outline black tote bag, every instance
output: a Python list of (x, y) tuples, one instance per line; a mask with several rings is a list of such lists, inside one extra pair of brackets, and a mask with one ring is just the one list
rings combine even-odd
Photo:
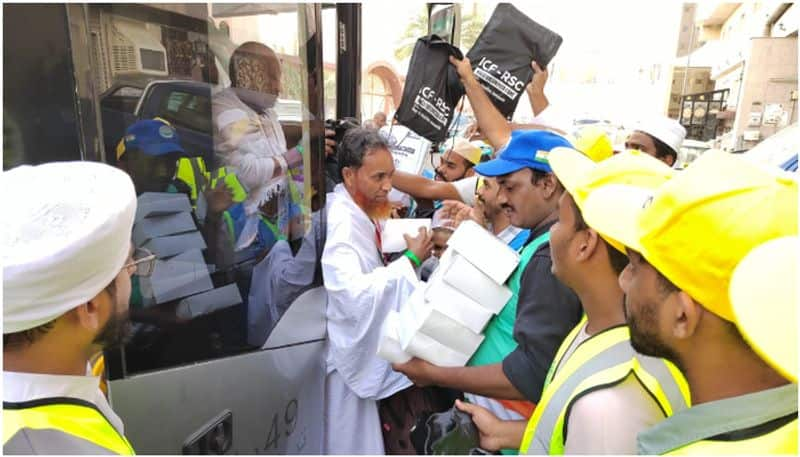
[(435, 35), (430, 35), (417, 40), (410, 62), (400, 105), (394, 115), (398, 123), (407, 127), (419, 135), (433, 142), (441, 142), (446, 136), (454, 115), (455, 108), (465, 91), (454, 68), (449, 62), (450, 54), (460, 59), (464, 57), (460, 50)]
[(512, 5), (507, 3), (501, 3), (496, 8), (488, 22), (481, 32), (474, 45), (467, 54), (476, 77), (486, 91), (493, 103), (506, 118), (511, 117), (526, 86), (532, 80), (533, 72), (530, 66), (532, 60), (536, 61), (541, 68), (545, 69), (555, 55), (563, 40), (561, 36), (530, 19)]

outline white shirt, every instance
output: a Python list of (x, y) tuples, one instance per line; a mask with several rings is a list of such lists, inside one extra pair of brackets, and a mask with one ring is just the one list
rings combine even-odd
[(473, 176), (450, 182), (456, 189), (463, 203), (469, 206), (474, 206), (475, 202), (475, 198), (479, 176), (473, 174)]
[(93, 376), (79, 376), (40, 374), (7, 371), (3, 371), (3, 401), (19, 403), (39, 399), (58, 397), (68, 397), (86, 401), (95, 405), (121, 435), (124, 435), (124, 427), (122, 421), (114, 412), (99, 387), (100, 378)]
[[(253, 213), (261, 203), (286, 189), (288, 183), (285, 174), (287, 167), (284, 155), (288, 152), (285, 137), (275, 109), (269, 106), (258, 113), (241, 100), (239, 96), (244, 96), (248, 93), (231, 87), (214, 94), (212, 98), (213, 132), (215, 154), (221, 159), (223, 165), (235, 167), (238, 180), (248, 189), (248, 199), (246, 205), (249, 214)], [(275, 159), (279, 162), (283, 170), (275, 171)]]
[(506, 244), (509, 244), (522, 230), (521, 228), (513, 226), (514, 225), (509, 225), (503, 230), (498, 234), (496, 236), (500, 239)]

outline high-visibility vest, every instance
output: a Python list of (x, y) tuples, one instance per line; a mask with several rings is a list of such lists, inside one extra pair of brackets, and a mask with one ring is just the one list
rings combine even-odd
[(48, 398), (19, 403), (3, 402), (3, 450), (5, 454), (112, 454), (131, 455), (136, 454), (127, 439), (117, 431), (95, 406), (88, 402), (70, 398)]
[(695, 442), (669, 452), (664, 455), (798, 455), (798, 422), (796, 417), (794, 420), (771, 432), (750, 439), (729, 441), (705, 440)]
[(183, 157), (177, 160), (175, 178), (186, 184), (190, 190), (190, 199), (193, 207), (196, 207), (197, 200), (200, 193), (208, 189), (212, 189), (216, 188), (219, 182), (223, 181), (232, 192), (233, 202), (238, 203), (244, 201), (247, 197), (247, 193), (244, 187), (238, 179), (235, 173), (228, 167), (221, 167), (210, 172), (207, 171), (206, 165), (202, 157)]
[(592, 336), (579, 345), (555, 374), (555, 370), (587, 321), (585, 315), (580, 323), (572, 330), (559, 349), (547, 375), (542, 397), (528, 423), (519, 453), (536, 454), (563, 454), (566, 441), (565, 429), (567, 422), (566, 414), (574, 402), (585, 395), (605, 386), (612, 386), (621, 382), (633, 373), (656, 402), (666, 417), (686, 408), (690, 403), (688, 384), (683, 376), (674, 365), (663, 359), (644, 356), (635, 352), (630, 343), (629, 327), (623, 325), (610, 328)]
[(202, 157), (183, 157), (177, 160), (176, 174), (175, 178), (185, 183), (190, 189), (190, 199), (193, 206), (195, 206), (200, 192), (202, 192), (206, 189), (210, 179), (205, 163)]
[[(549, 241), (550, 232), (547, 231), (523, 247), (520, 253), (520, 262), (508, 281), (508, 287), (512, 290), (512, 295), (504, 306), (499, 314), (493, 317), (484, 331), (484, 340), (468, 362), (468, 366), (475, 366), (486, 365), (500, 362), (518, 346), (513, 337), (513, 328), (516, 318), (519, 293), (522, 275), (535, 252), (543, 245)], [(530, 417), (535, 407), (533, 402), (518, 400), (497, 400), (503, 407), (514, 411), (524, 417)]]

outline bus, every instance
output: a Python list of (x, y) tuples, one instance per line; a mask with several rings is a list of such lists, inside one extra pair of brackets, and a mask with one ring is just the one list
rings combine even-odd
[[(84, 160), (135, 168), (144, 155), (119, 149), (129, 128), (138, 122), (159, 119), (175, 129), (186, 157), (200, 158), (208, 175), (227, 166), (219, 152), (219, 130), (214, 109), (217, 98), (231, 88), (232, 57), (239, 46), (250, 41), (268, 46), (280, 61), (281, 91), (273, 105), (286, 148), (301, 152), (291, 177), (290, 230), (277, 235), (267, 250), (240, 249), (237, 239), (228, 240), (228, 261), (221, 262), (220, 239), (208, 239), (204, 202), (171, 197), (146, 170), (135, 175), (140, 210), (134, 228), (134, 242), (159, 256), (152, 277), (137, 281), (131, 303), (132, 338), (121, 348), (108, 349), (95, 367), (105, 380), (110, 402), (125, 424), (126, 434), (138, 454), (321, 454), (326, 366), (326, 296), (322, 283), (320, 259), (325, 239), (325, 192), (332, 190), (325, 176), (324, 119), (361, 116), (361, 5), (305, 3), (205, 4), (94, 4), (4, 4), (4, 170), (23, 164)], [(427, 4), (428, 19), (443, 36), (457, 34), (460, 16), (458, 4)], [(335, 69), (322, 61), (323, 42), (336, 44)], [(259, 209), (259, 217), (281, 219), (280, 211), (271, 215)]]

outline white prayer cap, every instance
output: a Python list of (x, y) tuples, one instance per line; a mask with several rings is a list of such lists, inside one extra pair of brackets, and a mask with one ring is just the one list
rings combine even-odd
[(646, 133), (656, 138), (664, 143), (678, 153), (686, 136), (686, 130), (678, 121), (664, 116), (651, 116), (638, 122), (635, 127), (636, 130)]
[(46, 323), (96, 296), (118, 275), (129, 255), (132, 229), (136, 207), (136, 195), (132, 181), (126, 173), (107, 165), (93, 162), (57, 162), (34, 166), (21, 166), (0, 174), (0, 203), (4, 217), (2, 247), (4, 305), (3, 310), (4, 334), (27, 330)]

